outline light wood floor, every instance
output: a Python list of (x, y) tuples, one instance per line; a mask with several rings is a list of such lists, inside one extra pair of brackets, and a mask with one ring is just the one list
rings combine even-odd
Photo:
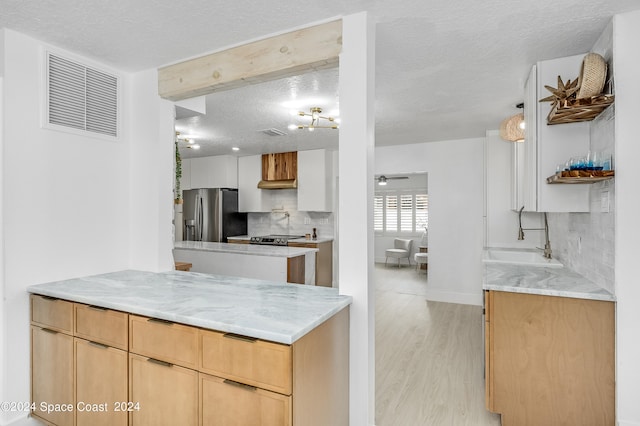
[(499, 416), (486, 411), (484, 407), (484, 391), (482, 347), (482, 307), (426, 301), (425, 296), (427, 281), (425, 271), (416, 272), (415, 268), (385, 267), (376, 263), (374, 275), (376, 300), (376, 426), (469, 426), (500, 425)]

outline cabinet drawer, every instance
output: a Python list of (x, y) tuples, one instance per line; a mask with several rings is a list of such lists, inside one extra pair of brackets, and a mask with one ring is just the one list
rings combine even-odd
[(292, 383), (292, 372), (291, 347), (287, 345), (268, 342), (227, 333), (204, 330), (200, 330), (202, 352), (200, 362), (200, 371), (287, 395), (291, 395)]
[(193, 369), (197, 369), (198, 333), (197, 328), (141, 316), (130, 315), (129, 326), (130, 352), (153, 358)]
[(31, 295), (31, 319), (33, 323), (42, 327), (73, 334), (73, 303), (68, 301), (52, 298), (47, 296)]
[(89, 340), (124, 350), (128, 350), (128, 314), (121, 312), (93, 306), (80, 304), (75, 304), (75, 335)]
[(291, 396), (287, 396), (216, 377), (199, 373), (200, 390), (201, 426), (233, 426), (250, 425), (273, 426), (290, 426), (292, 421)]

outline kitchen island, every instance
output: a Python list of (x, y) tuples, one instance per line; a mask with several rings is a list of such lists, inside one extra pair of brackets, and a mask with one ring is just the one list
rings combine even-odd
[(610, 292), (584, 277), (566, 268), (485, 263), (483, 286), (485, 293), (485, 354), (486, 406), (489, 411), (502, 414), (502, 426), (540, 425), (545, 424), (615, 425), (615, 297)]
[[(288, 247), (309, 248), (313, 248), (318, 250), (315, 257), (315, 285), (320, 286), (332, 287), (334, 278), (333, 275), (333, 237), (319, 237), (315, 239), (307, 238), (291, 238), (287, 240)], [(252, 237), (248, 235), (228, 237), (229, 243), (238, 244), (254, 244), (250, 242), (257, 236)]]
[(191, 271), (269, 280), (273, 281), (315, 285), (315, 258), (317, 249), (311, 248), (241, 244), (189, 241), (175, 242), (173, 253), (175, 261), (188, 262), (193, 264)]
[[(107, 274), (31, 286), (32, 322), (32, 400), (38, 408), (32, 413), (54, 424), (81, 424), (212, 424), (344, 425), (348, 423), (348, 386), (349, 306), (352, 297), (339, 295), (336, 290), (309, 286), (294, 286), (258, 280), (175, 271), (163, 273), (122, 271)], [(70, 404), (72, 410), (47, 412), (39, 409), (41, 401)], [(108, 411), (87, 412), (79, 409), (79, 403), (107, 403)], [(118, 401), (126, 401), (124, 414), (113, 409)]]

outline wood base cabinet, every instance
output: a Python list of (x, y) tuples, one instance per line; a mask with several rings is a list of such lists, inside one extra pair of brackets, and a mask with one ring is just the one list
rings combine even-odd
[[(73, 337), (67, 334), (49, 329), (31, 326), (31, 335), (32, 354), (31, 363), (31, 401), (36, 407), (32, 414), (52, 424), (62, 426), (73, 426), (75, 413)], [(55, 408), (56, 404), (59, 408)]]
[(201, 412), (202, 426), (239, 426), (250, 425), (273, 426), (290, 426), (292, 421), (291, 402), (291, 397), (234, 381), (200, 373), (200, 378)]
[(138, 408), (132, 406), (130, 425), (152, 425), (156, 426), (198, 425), (198, 375), (196, 371), (151, 358), (130, 354), (130, 372), (129, 381), (131, 402), (139, 404)]
[(76, 303), (32, 295), (32, 402), (38, 405), (42, 402), (64, 405), (70, 409), (45, 412), (36, 409), (32, 413), (51, 425), (67, 426), (98, 425), (185, 425), (342, 426), (347, 426), (349, 419), (349, 309), (345, 308), (291, 344), (282, 344)]
[(128, 422), (127, 402), (128, 398), (128, 355), (126, 351), (117, 349), (95, 342), (74, 338), (76, 366), (75, 371), (76, 397), (76, 425), (107, 426), (126, 426)]
[(495, 291), (486, 292), (486, 401), (488, 410), (502, 414), (502, 426), (574, 425), (589, 426), (615, 425), (615, 367), (614, 348), (615, 330), (613, 302)]
[(315, 266), (316, 276), (316, 280), (315, 285), (318, 286), (333, 287), (333, 269), (332, 265), (333, 261), (333, 254), (332, 250), (333, 244), (332, 240), (319, 243), (315, 242), (301, 243), (303, 242), (289, 242), (288, 246), (293, 247), (314, 248), (318, 249), (316, 256), (316, 262)]

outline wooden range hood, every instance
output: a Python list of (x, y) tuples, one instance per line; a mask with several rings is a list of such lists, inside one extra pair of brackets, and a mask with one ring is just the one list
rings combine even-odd
[(257, 186), (261, 189), (293, 189), (297, 188), (297, 152), (286, 152), (284, 153), (262, 154), (262, 179)]

